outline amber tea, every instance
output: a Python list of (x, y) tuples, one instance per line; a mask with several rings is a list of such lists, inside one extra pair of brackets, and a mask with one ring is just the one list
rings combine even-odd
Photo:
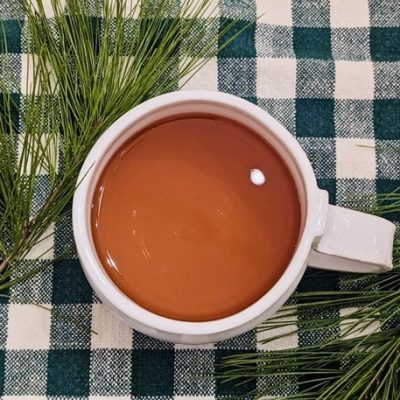
[(208, 114), (190, 114), (177, 116), (154, 124), (146, 128), (120, 147), (104, 169), (98, 181), (93, 198), (91, 221), (93, 238), (98, 256), (107, 273), (120, 290), (139, 305), (161, 316), (184, 321), (209, 321), (229, 316), (248, 307), (266, 293), (281, 276), (294, 253), (300, 230), (300, 206), (296, 185), (285, 162), (272, 146), (250, 129), (232, 120)]

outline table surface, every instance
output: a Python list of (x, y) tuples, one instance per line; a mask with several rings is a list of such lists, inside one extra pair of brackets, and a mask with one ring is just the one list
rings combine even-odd
[[(342, 204), (353, 194), (389, 191), (399, 187), (400, 171), (400, 152), (376, 152), (373, 147), (400, 145), (400, 1), (392, 0), (221, 0), (213, 24), (217, 28), (227, 19), (240, 19), (239, 26), (243, 26), (260, 14), (258, 20), (205, 66), (186, 88), (217, 90), (234, 94), (259, 105), (283, 124), (297, 139), (311, 160), (320, 187), (328, 190), (331, 203)], [(115, 317), (98, 301), (84, 277), (77, 258), (73, 257), (55, 264), (26, 283), (10, 289), (12, 300), (0, 303), (0, 393), (6, 398), (43, 398), (47, 397), (80, 398), (151, 398), (164, 399), (195, 396), (209, 399), (239, 394), (269, 383), (263, 380), (239, 387), (217, 381), (215, 375), (222, 357), (239, 352), (257, 349), (257, 334), (253, 331), (231, 340), (212, 345), (194, 347), (170, 344), (152, 339), (130, 329)], [(0, 4), (0, 19), (3, 19), (16, 76), (21, 80), (27, 65), (22, 31), (17, 21), (25, 18), (16, 0), (2, 0)], [(292, 348), (318, 342), (321, 338), (310, 333), (300, 332), (265, 346), (258, 345), (259, 350)], [(306, 274), (297, 291), (341, 288), (341, 274), (329, 279)], [(55, 225), (53, 257), (73, 242), (71, 221), (68, 217)], [(56, 315), (65, 314), (78, 318), (86, 328), (81, 330)], [(28, 271), (46, 260), (25, 260), (20, 267)], [(39, 178), (38, 202), (46, 187), (46, 175)], [(56, 311), (52, 314), (31, 303), (45, 304)], [(91, 334), (90, 327), (99, 334)], [(316, 310), (316, 315), (325, 316)]]

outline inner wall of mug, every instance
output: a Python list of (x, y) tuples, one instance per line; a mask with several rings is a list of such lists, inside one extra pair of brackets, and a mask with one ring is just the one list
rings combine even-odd
[[(248, 127), (274, 147), (288, 167), (294, 180), (299, 198), (300, 206), (300, 226), (297, 244), (299, 244), (303, 233), (306, 217), (306, 192), (304, 182), (298, 166), (286, 145), (279, 137), (277, 133), (271, 131), (261, 121), (249, 114), (239, 109), (224, 104), (199, 101), (187, 101), (183, 103), (173, 104), (153, 110), (138, 120), (134, 121), (131, 126), (117, 134), (113, 133), (115, 140), (104, 150), (92, 176), (88, 193), (88, 209), (86, 213), (88, 220), (88, 226), (91, 226), (91, 217), (90, 206), (97, 183), (104, 169), (117, 150), (138, 133), (147, 127), (161, 120), (184, 114), (198, 113), (202, 113), (220, 116), (230, 119)], [(91, 246), (94, 251), (98, 264), (103, 266), (97, 254), (91, 230), (90, 231), (90, 240)], [(108, 281), (119, 291), (126, 296), (116, 285), (103, 269)]]

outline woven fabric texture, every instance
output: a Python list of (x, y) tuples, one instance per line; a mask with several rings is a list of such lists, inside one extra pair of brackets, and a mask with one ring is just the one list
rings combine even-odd
[[(343, 204), (351, 194), (383, 192), (397, 188), (400, 182), (400, 152), (378, 152), (376, 148), (400, 145), (400, 0), (220, 0), (214, 28), (218, 29), (229, 19), (239, 19), (238, 28), (260, 16), (258, 20), (207, 64), (184, 88), (217, 90), (233, 94), (256, 104), (281, 122), (297, 139), (310, 159), (321, 187), (328, 191), (332, 203)], [(261, 351), (296, 347), (318, 342), (322, 338), (309, 333), (295, 334), (267, 345), (257, 344), (257, 335), (254, 330), (232, 340), (204, 346), (184, 346), (158, 341), (131, 330), (103, 306), (93, 293), (85, 278), (77, 258), (73, 257), (56, 263), (27, 282), (10, 289), (11, 300), (0, 299), (0, 395), (5, 399), (29, 398), (112, 399), (177, 400), (190, 399), (207, 400), (238, 395), (269, 384), (264, 380), (241, 386), (222, 383), (214, 378), (222, 357), (240, 352), (257, 349)], [(24, 78), (27, 73), (27, 58), (24, 52), (24, 16), (18, 0), (1, 0), (0, 5), (0, 18), (3, 22), (17, 82), (21, 82), (22, 98), (24, 94)], [(54, 235), (50, 240), (54, 246), (47, 258), (55, 257), (73, 242), (71, 221), (68, 217), (54, 225)], [(329, 279), (306, 274), (297, 290), (333, 290), (341, 287), (341, 274)], [(35, 260), (33, 255), (19, 266), (25, 271), (33, 268), (46, 260)], [(78, 319), (85, 328), (81, 329), (59, 317), (62, 313)], [(46, 193), (46, 176), (40, 176), (39, 198)], [(53, 309), (53, 314), (32, 304), (37, 303)], [(294, 390), (303, 384), (299, 379)]]

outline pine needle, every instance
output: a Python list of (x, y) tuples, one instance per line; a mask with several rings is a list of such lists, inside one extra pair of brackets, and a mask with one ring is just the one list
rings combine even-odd
[[(0, 290), (21, 281), (23, 277), (13, 280), (6, 271), (16, 262), (24, 258), (44, 237), (50, 225), (60, 220), (72, 199), (80, 168), (87, 154), (100, 135), (117, 119), (136, 105), (156, 95), (177, 89), (182, 81), (189, 79), (209, 59), (238, 36), (245, 27), (221, 44), (220, 40), (236, 23), (232, 22), (215, 34), (216, 19), (208, 18), (214, 7), (211, 0), (184, 0), (179, 8), (174, 0), (68, 0), (64, 8), (59, 0), (51, 0), (53, 18), (47, 19), (43, 0), (22, 0), (26, 16), (29, 77), (22, 84), (25, 92), (15, 96), (10, 90), (13, 71), (7, 56), (7, 42), (1, 41), (6, 56), (0, 59), (0, 153)], [(39, 186), (46, 179), (46, 188)]]
[[(240, 385), (244, 382), (255, 381), (260, 378), (270, 378), (272, 383), (265, 389), (257, 389), (248, 395), (255, 397), (274, 396), (278, 399), (337, 400), (360, 400), (364, 399), (385, 400), (398, 400), (400, 395), (400, 241), (397, 237), (394, 246), (394, 270), (388, 273), (364, 276), (347, 274), (342, 283), (344, 290), (297, 292), (293, 295), (296, 304), (286, 306), (279, 314), (264, 322), (258, 330), (268, 332), (268, 338), (261, 342), (267, 344), (299, 332), (312, 334), (323, 339), (319, 343), (290, 350), (286, 350), (240, 354), (225, 358), (219, 370), (219, 378), (224, 381), (230, 381)], [(400, 190), (393, 193), (373, 195), (374, 204), (369, 211), (379, 215), (400, 212)], [(310, 275), (323, 276), (329, 280), (329, 273), (314, 270)], [(335, 310), (346, 308), (353, 311), (345, 315), (338, 315)], [(363, 203), (366, 196), (360, 196), (358, 202)], [(352, 197), (352, 205), (356, 207), (357, 199)], [(283, 328), (286, 333), (282, 334), (278, 333)], [(296, 318), (301, 312), (301, 319)], [(282, 393), (298, 393), (292, 395)]]

